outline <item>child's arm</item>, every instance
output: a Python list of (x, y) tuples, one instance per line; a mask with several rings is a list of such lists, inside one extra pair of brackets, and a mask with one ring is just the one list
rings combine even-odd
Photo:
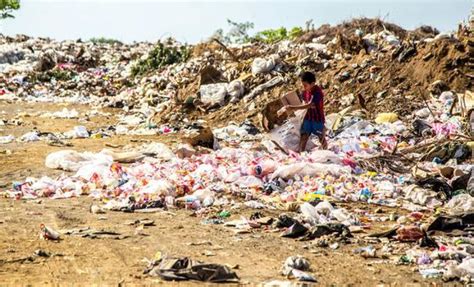
[(290, 105), (285, 108), (290, 111), (302, 110), (306, 110), (310, 108), (313, 104), (312, 102), (313, 98), (312, 96), (311, 98), (308, 102), (301, 105), (296, 105), (290, 106)]
[(277, 110), (277, 115), (280, 116), (285, 113), (294, 111), (299, 110), (306, 110), (310, 108), (312, 104), (310, 103), (306, 104), (290, 106), (290, 105), (285, 106), (278, 111)]
[(280, 116), (285, 113), (299, 110), (306, 110), (314, 106), (313, 100), (313, 96), (308, 103), (305, 103), (301, 105), (287, 105), (278, 111), (277, 110), (277, 115)]
[(305, 110), (311, 107), (312, 104), (311, 103), (307, 103), (307, 104), (288, 106), (286, 106), (286, 109), (289, 111), (301, 110)]

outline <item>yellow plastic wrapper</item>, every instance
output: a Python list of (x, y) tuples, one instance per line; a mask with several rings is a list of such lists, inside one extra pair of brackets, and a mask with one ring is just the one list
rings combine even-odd
[(376, 118), (375, 121), (377, 124), (388, 123), (392, 123), (398, 120), (398, 115), (394, 113), (379, 113)]
[(322, 200), (329, 199), (329, 197), (325, 195), (313, 193), (308, 193), (304, 195), (303, 200), (304, 201), (309, 202), (317, 200)]
[(470, 149), (473, 150), (474, 150), (474, 141), (469, 141), (471, 142), (467, 142), (466, 145), (469, 146)]
[(157, 261), (161, 259), (162, 257), (162, 253), (163, 252), (160, 251), (156, 252), (156, 253), (153, 259)]
[(369, 171), (365, 174), (369, 177), (375, 177), (377, 174), (377, 172)]
[(102, 138), (102, 134), (96, 133), (98, 134), (94, 134), (90, 137), (94, 139), (98, 139)]

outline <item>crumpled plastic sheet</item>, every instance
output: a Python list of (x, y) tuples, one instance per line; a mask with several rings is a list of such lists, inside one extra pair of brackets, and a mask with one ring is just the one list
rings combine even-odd
[(252, 74), (255, 75), (266, 73), (272, 70), (278, 62), (279, 60), (279, 56), (275, 54), (267, 58), (256, 58), (253, 60), (251, 70), (252, 70)]
[(0, 144), (7, 144), (13, 142), (15, 139), (16, 138), (12, 135), (9, 135), (5, 136), (0, 136)]
[(92, 165), (93, 167), (102, 165), (109, 166), (112, 164), (113, 160), (112, 156), (106, 154), (100, 153), (95, 154), (95, 153), (88, 152), (80, 153), (76, 151), (72, 150), (63, 150), (51, 153), (46, 157), (45, 163), (46, 167), (53, 169), (61, 169), (67, 171), (77, 171), (82, 167), (88, 165)]
[(447, 204), (444, 207), (448, 209), (449, 213), (456, 214), (474, 212), (474, 197), (468, 194), (460, 194), (451, 198)]
[(227, 83), (214, 83), (216, 84), (212, 84), (202, 85), (200, 88), (201, 101), (205, 104), (212, 105), (217, 104), (221, 106), (223, 106), (225, 102), (225, 98), (228, 93), (227, 90)]

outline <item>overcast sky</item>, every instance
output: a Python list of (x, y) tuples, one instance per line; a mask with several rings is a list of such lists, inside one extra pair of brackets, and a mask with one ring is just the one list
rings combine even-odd
[(172, 36), (183, 42), (194, 43), (206, 38), (219, 28), (228, 28), (226, 18), (238, 22), (247, 21), (254, 22), (256, 31), (269, 28), (303, 26), (306, 20), (313, 19), (316, 27), (325, 23), (336, 24), (353, 17), (380, 17), (410, 29), (415, 28), (423, 24), (431, 25), (442, 31), (455, 30), (459, 22), (467, 20), (474, 2), (470, 0), (389, 0), (353, 1), (349, 0), (279, 1), (233, 1), (227, 0), (211, 1), (115, 0), (53, 0), (21, 0), (21, 9), (15, 13), (17, 18), (0, 22), (0, 32), (7, 35), (24, 34), (32, 36), (43, 36), (58, 39), (86, 39), (103, 36), (129, 42), (134, 41), (149, 40), (153, 41), (166, 36)]

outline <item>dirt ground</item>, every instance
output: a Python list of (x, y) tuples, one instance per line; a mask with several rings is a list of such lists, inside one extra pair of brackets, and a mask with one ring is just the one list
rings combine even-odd
[[(383, 259), (365, 259), (352, 252), (356, 247), (371, 245), (382, 248), (382, 242), (368, 242), (364, 237), (368, 233), (390, 227), (394, 222), (372, 222), (370, 229), (354, 234), (355, 238), (348, 243), (341, 243), (337, 249), (314, 247), (306, 248), (309, 242), (280, 237), (278, 232), (262, 229), (255, 229), (249, 234), (237, 234), (231, 229), (222, 225), (206, 225), (201, 223), (202, 219), (188, 210), (171, 210), (167, 212), (147, 213), (108, 212), (104, 214), (93, 214), (88, 211), (93, 199), (86, 197), (57, 200), (42, 199), (29, 201), (0, 198), (0, 285), (152, 285), (164, 281), (142, 274), (147, 264), (144, 258), (152, 259), (157, 252), (177, 256), (186, 256), (199, 260), (233, 266), (241, 279), (241, 284), (255, 285), (270, 280), (286, 280), (279, 272), (283, 261), (289, 256), (299, 254), (305, 256), (311, 263), (312, 272), (322, 285), (378, 286), (429, 286), (445, 285), (442, 281), (422, 278), (414, 266), (396, 265), (391, 261)], [(28, 143), (13, 143), (0, 145), (0, 190), (10, 188), (13, 181), (22, 180), (27, 176), (57, 175), (62, 172), (47, 169), (43, 164), (47, 153), (66, 148), (50, 146), (43, 142)], [(40, 240), (39, 233), (41, 222), (59, 230), (86, 227), (118, 232), (126, 238), (116, 239), (95, 239), (64, 235), (60, 242), (55, 242)], [(11, 134), (20, 136), (35, 126), (41, 131), (66, 131), (79, 124), (78, 120), (50, 119), (34, 117), (20, 116), (24, 123), (19, 126), (0, 126), (0, 136)], [(173, 143), (178, 137), (140, 136), (114, 136), (113, 138), (72, 140), (73, 149), (81, 151), (100, 151), (108, 143), (125, 145), (137, 140), (155, 140)], [(29, 113), (37, 111), (60, 111), (64, 105), (52, 104), (19, 104), (0, 102), (0, 119), (13, 119), (23, 112)], [(100, 116), (82, 124), (89, 128), (103, 127), (118, 122), (115, 116), (104, 117)], [(155, 225), (138, 230), (126, 222), (147, 218), (153, 220)], [(248, 209), (231, 210), (231, 219), (239, 219), (242, 215), (248, 217), (255, 211)], [(343, 204), (350, 210), (362, 209), (373, 213), (377, 206)], [(30, 257), (39, 249), (52, 253), (50, 257)], [(282, 212), (263, 210), (264, 215), (275, 216)], [(73, 106), (81, 113), (91, 108), (84, 106)], [(381, 213), (401, 212), (383, 207)], [(176, 285), (190, 285), (185, 282)]]

